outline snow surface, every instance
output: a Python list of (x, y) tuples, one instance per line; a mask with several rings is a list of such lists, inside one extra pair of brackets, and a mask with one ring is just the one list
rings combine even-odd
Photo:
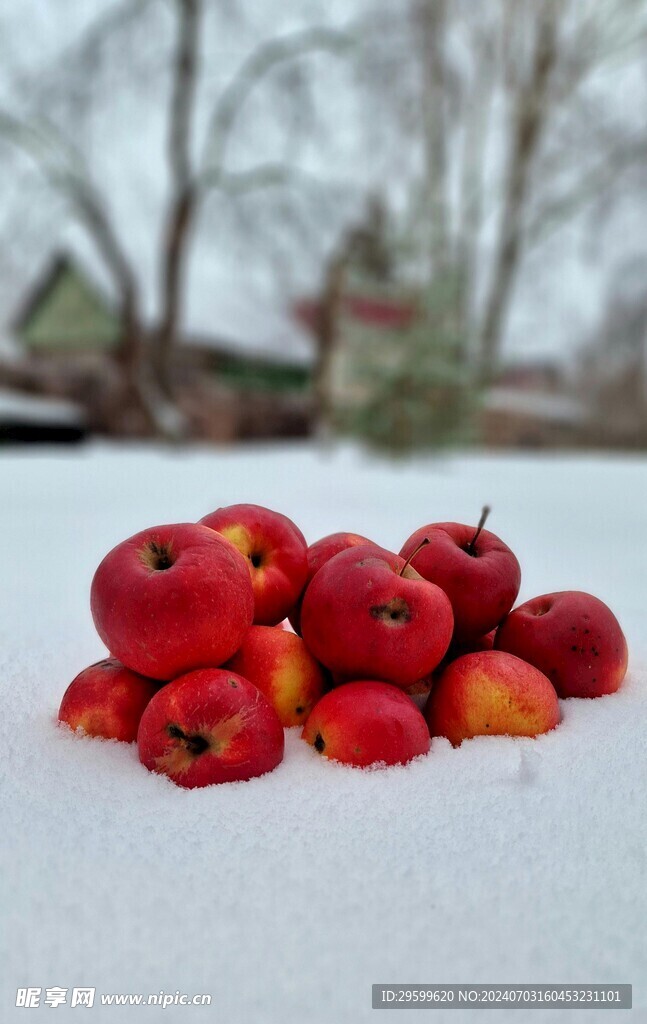
[[(5, 707), (2, 719), (2, 905), (6, 917), (1, 1021), (25, 1018), (12, 1009), (17, 986), (95, 986), (98, 993), (210, 992), (213, 1006), (134, 1010), (96, 1006), (87, 1015), (92, 1021), (226, 1021), (232, 1024), (356, 1024), (372, 1020), (371, 983), (499, 982), (634, 983), (634, 1012), (605, 1011), (604, 1022), (647, 1019), (645, 974), (647, 642), (644, 634), (646, 461), (642, 458), (464, 455), (391, 466), (348, 449), (323, 455), (299, 446), (187, 452), (91, 446), (73, 451), (0, 454), (0, 535), (1, 539), (0, 662)], [(217, 506), (250, 499), (292, 514), (311, 540), (341, 528), (364, 533), (396, 548), (417, 525), (440, 519), (475, 520), (485, 500), (494, 506), (491, 525), (520, 555), (524, 572), (521, 598), (568, 587), (590, 590), (612, 605), (627, 632), (631, 650), (630, 673), (620, 693), (596, 701), (563, 701), (563, 724), (537, 741), (482, 737), (453, 750), (445, 740), (434, 740), (430, 754), (407, 767), (367, 773), (325, 762), (290, 731), (285, 760), (273, 774), (250, 782), (186, 792), (139, 766), (135, 746), (79, 738), (55, 725), (59, 697), (78, 670), (104, 654), (89, 617), (88, 590), (95, 565), (113, 544), (149, 524), (196, 519)], [(425, 1019), (473, 1023), (498, 1019), (497, 1011), (429, 1011)], [(539, 1010), (532, 1022), (570, 1020), (569, 1011)], [(506, 1011), (508, 1024), (527, 1020), (526, 1011)], [(69, 1006), (60, 1006), (56, 1018), (77, 1020)], [(387, 1021), (411, 1020), (403, 1011), (392, 1011)], [(29, 1019), (51, 1012), (42, 1006)]]
[(0, 388), (0, 420), (10, 420), (14, 422), (36, 423), (79, 424), (83, 419), (83, 411), (75, 403), (56, 398), (46, 398), (39, 395), (30, 395), (7, 389)]

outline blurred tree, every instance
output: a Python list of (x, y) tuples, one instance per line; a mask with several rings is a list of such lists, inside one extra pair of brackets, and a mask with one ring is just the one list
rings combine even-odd
[(411, 266), (443, 301), (449, 321), (459, 332), (457, 347), (472, 378), (485, 384), (496, 373), (506, 322), (522, 260), (531, 247), (593, 200), (617, 198), (631, 173), (644, 173), (647, 150), (647, 119), (611, 102), (600, 90), (598, 78), (615, 65), (642, 67), (647, 35), (647, 2), (640, 0), (500, 0), (477, 6), (469, 0), (409, 0), (395, 13), (391, 5), (382, 5), (380, 18), (372, 18), (366, 29), (362, 78), (369, 108), (377, 103), (382, 128), (394, 155), (392, 169), (407, 197), (403, 233), (411, 243)]
[(430, 448), (468, 440), (475, 392), (466, 374), (461, 324), (455, 316), (458, 307), (455, 285), (449, 274), (438, 275), (430, 282), (412, 284), (408, 268), (411, 253), (408, 239), (400, 239), (381, 199), (374, 197), (369, 203), (366, 220), (347, 232), (343, 244), (331, 261), (321, 304), (319, 347), (321, 358), (319, 422), (329, 429), (358, 435), (373, 445), (397, 455), (413, 449)]
[[(70, 213), (84, 229), (109, 274), (118, 297), (121, 337), (116, 359), (123, 386), (122, 402), (139, 404), (154, 430), (167, 435), (178, 435), (184, 426), (174, 403), (173, 366), (181, 324), (187, 262), (196, 225), (214, 191), (233, 196), (270, 188), (298, 189), (308, 178), (290, 163), (270, 162), (257, 164), (245, 170), (232, 170), (228, 161), (230, 140), (253, 93), (278, 70), (316, 52), (340, 53), (350, 45), (347, 33), (318, 25), (264, 40), (248, 54), (221, 92), (209, 116), (201, 153), (196, 157), (196, 113), (203, 69), (200, 44), (202, 19), (209, 5), (203, 0), (116, 0), (87, 25), (81, 36), (63, 55), (59, 75), (39, 76), (38, 86), (30, 91), (23, 80), (21, 97), (0, 110), (0, 136), (31, 158), (50, 187), (65, 199)], [(139, 274), (124, 242), (123, 226), (116, 225), (105, 186), (93, 176), (78, 138), (80, 121), (95, 103), (94, 75), (111, 46), (132, 47), (127, 62), (132, 72), (147, 49), (138, 45), (138, 31), (149, 31), (169, 5), (172, 11), (174, 42), (170, 55), (170, 84), (166, 117), (166, 161), (170, 183), (157, 255), (160, 277), (158, 308), (151, 328), (145, 316)], [(296, 107), (305, 99), (308, 77), (296, 74), (290, 78), (290, 95)], [(221, 13), (232, 19), (234, 15), (226, 3)], [(48, 88), (42, 88), (43, 77), (49, 80)]]
[(441, 287), (432, 286), (420, 293), (416, 308), (416, 316), (408, 327), (399, 328), (393, 342), (395, 360), (369, 366), (366, 376), (370, 386), (370, 399), (359, 404), (345, 426), (353, 433), (357, 433), (370, 444), (395, 456), (416, 450), (431, 449), (472, 441), (471, 422), (475, 404), (475, 392), (466, 381), (459, 337), (451, 325), (446, 284)]
[(354, 273), (375, 286), (387, 285), (395, 271), (395, 255), (389, 235), (388, 213), (382, 197), (375, 193), (368, 198), (366, 215), (360, 222), (347, 228), (325, 264), (323, 287), (314, 314), (314, 333), (316, 344), (316, 355), (313, 374), (315, 417), (320, 438), (326, 441), (332, 437), (336, 424), (336, 418), (333, 376), (333, 366), (337, 348), (344, 341), (340, 337), (340, 324), (349, 275)]

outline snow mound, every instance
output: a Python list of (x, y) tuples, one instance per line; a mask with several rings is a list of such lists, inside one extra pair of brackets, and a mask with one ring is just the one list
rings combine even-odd
[[(634, 983), (634, 1007), (647, 1007), (643, 948), (647, 870), (645, 814), (646, 643), (642, 632), (647, 553), (637, 539), (643, 515), (645, 461), (467, 456), (390, 466), (347, 449), (322, 458), (305, 445), (281, 449), (185, 453), (98, 447), (67, 453), (0, 456), (0, 535), (5, 538), (0, 596), (0, 671), (6, 700), (2, 723), (2, 904), (5, 915), (3, 1020), (11, 1020), (17, 986), (96, 987), (92, 1020), (230, 1020), (240, 1024), (355, 1024), (372, 1020), (371, 983), (470, 982)], [(524, 572), (521, 599), (565, 587), (591, 590), (611, 605), (627, 632), (631, 651), (630, 674), (619, 693), (595, 701), (563, 701), (561, 727), (535, 740), (483, 737), (454, 748), (436, 739), (428, 756), (387, 771), (360, 771), (325, 761), (289, 730), (284, 761), (272, 774), (247, 782), (186, 792), (141, 767), (134, 746), (82, 738), (55, 723), (60, 696), (77, 671), (104, 654), (90, 622), (87, 592), (94, 567), (113, 543), (154, 522), (191, 520), (232, 501), (258, 501), (292, 515), (311, 541), (338, 529), (354, 530), (396, 549), (416, 526), (443, 518), (473, 521), (486, 499), (494, 506), (491, 525), (518, 552)], [(99, 993), (154, 993), (210, 993), (213, 1005), (132, 1010), (99, 1005)], [(456, 1011), (449, 1021), (493, 1021), (495, 1013)], [(569, 1011), (535, 1011), (533, 1022), (566, 1020)], [(509, 1024), (527, 1019), (523, 1010), (505, 1013)], [(607, 1010), (605, 1023), (632, 1017)], [(57, 1007), (57, 1019), (68, 1019), (70, 1006)], [(388, 1020), (410, 1019), (394, 1010)]]

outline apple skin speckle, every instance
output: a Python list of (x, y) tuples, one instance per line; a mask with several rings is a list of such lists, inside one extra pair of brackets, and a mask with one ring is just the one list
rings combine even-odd
[[(535, 598), (521, 605), (509, 614), (496, 633), (495, 647), (520, 657), (548, 675), (560, 697), (597, 697), (617, 692), (625, 676), (628, 660), (627, 644), (619, 623), (607, 605), (592, 595), (577, 591), (566, 591)], [(548, 601), (551, 606), (547, 614), (538, 619), (534, 609), (537, 605)]]

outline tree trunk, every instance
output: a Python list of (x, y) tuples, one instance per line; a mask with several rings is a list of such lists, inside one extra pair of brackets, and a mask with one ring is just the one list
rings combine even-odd
[(494, 269), (481, 332), (479, 358), (479, 377), (482, 383), (488, 383), (494, 376), (514, 280), (521, 259), (523, 236), (523, 213), (528, 191), (532, 166), (548, 116), (548, 88), (551, 73), (557, 58), (557, 13), (547, 4), (539, 16), (532, 72), (529, 81), (521, 88), (516, 104), (511, 152), (505, 187), (499, 244), (494, 259)]
[(132, 423), (134, 432), (138, 432), (136, 424), (141, 424), (141, 433), (157, 435), (163, 432), (147, 392), (145, 381), (150, 372), (147, 363), (149, 357), (144, 329), (137, 311), (137, 306), (134, 294), (128, 290), (121, 302), (121, 338), (116, 354), (115, 362), (120, 380), (120, 386), (113, 402), (113, 411), (110, 415), (112, 422), (106, 424), (106, 429), (119, 431), (118, 418), (122, 418), (124, 423)]
[(445, 63), (446, 59), (447, 13), (445, 0), (420, 0), (416, 13), (416, 23), (423, 49), (423, 84), (422, 109), (427, 183), (426, 216), (431, 227), (430, 252), (433, 272), (440, 274), (445, 270), (449, 259), (449, 210), (448, 206), (446, 110), (448, 86)]
[(164, 394), (171, 398), (174, 390), (173, 371), (174, 357), (180, 321), (185, 279), (185, 271), (189, 238), (196, 206), (195, 195), (192, 189), (188, 189), (175, 203), (169, 221), (165, 240), (162, 273), (163, 311), (156, 337), (155, 364), (157, 380)]
[(173, 373), (173, 359), (181, 314), (181, 306), (189, 242), (198, 198), (191, 158), (191, 133), (198, 77), (200, 0), (176, 0), (178, 15), (178, 35), (175, 56), (173, 61), (167, 149), (171, 182), (171, 193), (161, 258), (161, 318), (155, 337), (156, 351), (154, 360), (158, 383), (164, 395), (171, 398), (174, 390)]

